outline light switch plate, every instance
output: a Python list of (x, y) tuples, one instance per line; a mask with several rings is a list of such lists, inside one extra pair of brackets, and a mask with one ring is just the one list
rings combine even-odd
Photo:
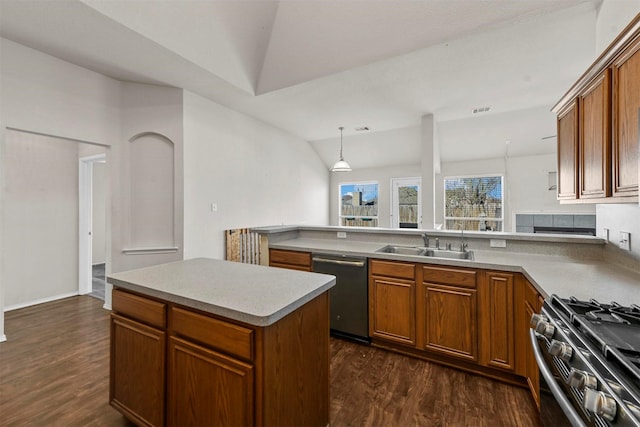
[(341, 231), (337, 232), (337, 238), (345, 238), (347, 237), (347, 233), (346, 232), (342, 232)]
[(630, 239), (630, 233), (628, 232), (620, 232), (619, 247), (624, 250), (630, 251), (631, 250)]
[(502, 239), (490, 239), (490, 247), (495, 248), (506, 248), (506, 240)]

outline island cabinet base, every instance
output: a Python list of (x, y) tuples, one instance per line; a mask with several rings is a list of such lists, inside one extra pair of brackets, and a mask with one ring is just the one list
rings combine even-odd
[(179, 426), (325, 426), (329, 425), (329, 302), (327, 291), (269, 326), (257, 327), (121, 289), (114, 289), (111, 346), (110, 403), (136, 425)]

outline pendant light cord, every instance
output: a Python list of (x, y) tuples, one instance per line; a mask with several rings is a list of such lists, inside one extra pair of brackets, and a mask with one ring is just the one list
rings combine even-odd
[(339, 129), (341, 134), (341, 138), (340, 155), (340, 160), (343, 161), (343, 131), (344, 127), (339, 127)]

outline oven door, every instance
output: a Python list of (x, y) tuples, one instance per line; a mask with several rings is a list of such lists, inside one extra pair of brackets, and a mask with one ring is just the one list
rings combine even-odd
[(530, 337), (536, 361), (538, 365), (540, 373), (540, 414), (541, 422), (544, 427), (563, 427), (567, 426), (582, 427), (587, 425), (581, 416), (579, 410), (574, 407), (574, 403), (565, 393), (565, 389), (560, 385), (562, 380), (558, 374), (554, 372), (553, 362), (551, 360), (551, 356), (545, 357), (546, 350), (545, 338), (530, 328)]

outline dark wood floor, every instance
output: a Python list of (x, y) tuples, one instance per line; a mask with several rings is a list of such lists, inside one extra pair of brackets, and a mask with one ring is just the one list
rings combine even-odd
[[(5, 313), (5, 330), (8, 341), (0, 344), (0, 426), (129, 426), (124, 418), (108, 404), (108, 311), (102, 309), (102, 301), (86, 296), (80, 296)], [(331, 426), (539, 426), (536, 410), (526, 390), (448, 368), (346, 341), (331, 339)]]

